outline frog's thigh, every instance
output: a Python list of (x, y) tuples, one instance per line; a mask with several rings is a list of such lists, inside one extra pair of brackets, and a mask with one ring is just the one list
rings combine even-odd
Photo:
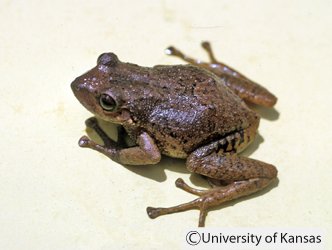
[(200, 174), (215, 179), (222, 180), (228, 183), (237, 181), (241, 181), (258, 178), (270, 180), (274, 179), (277, 175), (277, 169), (273, 165), (269, 164), (256, 160), (245, 157), (237, 156), (236, 154), (218, 153), (214, 152), (204, 156), (202, 156), (200, 152), (193, 152), (187, 159), (186, 165), (188, 169), (192, 172)]

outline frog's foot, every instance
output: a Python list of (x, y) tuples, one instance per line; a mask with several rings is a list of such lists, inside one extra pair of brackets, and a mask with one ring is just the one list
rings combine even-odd
[(148, 207), (147, 210), (148, 216), (153, 219), (159, 216), (194, 209), (200, 209), (199, 222), (198, 227), (204, 227), (207, 214), (209, 209), (216, 206), (223, 204), (224, 202), (232, 200), (250, 193), (255, 192), (254, 190), (260, 189), (268, 185), (269, 181), (266, 179), (257, 178), (244, 181), (238, 181), (233, 183), (226, 186), (215, 187), (211, 189), (207, 190), (202, 190), (190, 187), (181, 179), (176, 180), (176, 186), (181, 189), (185, 191), (194, 194), (200, 197), (192, 201), (175, 206), (166, 208), (158, 208)]
[(165, 48), (165, 52), (167, 55), (171, 55), (177, 57), (178, 57), (187, 62), (193, 64), (199, 64), (200, 62), (200, 60), (194, 59), (186, 55), (179, 50), (173, 46), (171, 46), (166, 49)]
[[(165, 51), (166, 54), (178, 57), (185, 61), (189, 63), (198, 65), (199, 64), (206, 64), (201, 60), (192, 58), (188, 56), (182, 52), (178, 49), (173, 46), (169, 46)], [(213, 64), (219, 64), (221, 63), (217, 61), (212, 50), (210, 43), (206, 41), (205, 41), (201, 43), (201, 46), (205, 49), (208, 54), (210, 61)]]
[(147, 210), (148, 216), (153, 219), (159, 216), (173, 213), (185, 211), (193, 209), (200, 209), (199, 222), (198, 227), (204, 227), (207, 214), (209, 209), (216, 206), (223, 204), (223, 203), (257, 191), (258, 190), (263, 188), (269, 184), (271, 180), (259, 178), (255, 178), (250, 180), (233, 182), (233, 183), (226, 186), (215, 187), (211, 189), (207, 190), (202, 190), (193, 188), (187, 185), (181, 178), (176, 181), (176, 186), (187, 192), (194, 194), (200, 197), (192, 201), (175, 206), (166, 208), (160, 208), (148, 207)]
[[(90, 128), (95, 131), (98, 135), (103, 141), (104, 142), (104, 146), (108, 148), (116, 145), (116, 142), (109, 137), (99, 125), (97, 120), (95, 117), (91, 117), (85, 121), (86, 126), (89, 128)], [(93, 145), (93, 143), (89, 143), (92, 145)], [(80, 140), (81, 141), (82, 137)], [(80, 145), (81, 147), (81, 144)]]
[(115, 160), (115, 156), (117, 152), (118, 151), (114, 148), (106, 147), (103, 145), (98, 144), (93, 141), (86, 136), (82, 136), (79, 140), (78, 144), (79, 144), (80, 147), (85, 148), (89, 148), (97, 151), (109, 157), (114, 160)]
[(84, 136), (81, 137), (78, 142), (79, 146), (83, 148), (90, 148), (94, 150), (96, 150), (102, 153), (106, 153), (108, 151), (106, 147), (103, 145), (98, 144), (91, 140), (91, 139), (84, 135)]
[(117, 143), (110, 138), (103, 130), (99, 125), (97, 119), (94, 117), (90, 117), (92, 118), (87, 119), (85, 123), (87, 127), (93, 129), (103, 141), (104, 145), (97, 144), (86, 136), (85, 135), (80, 138), (78, 143), (80, 147), (92, 149), (104, 154), (112, 159), (115, 158), (118, 148)]
[(201, 44), (201, 46), (205, 49), (208, 54), (209, 58), (212, 64), (213, 63), (221, 63), (217, 61), (212, 50), (210, 43), (207, 41), (203, 41)]
[(177, 187), (182, 189), (190, 193), (200, 196), (202, 196), (190, 202), (171, 207), (165, 208), (159, 208), (147, 207), (147, 213), (149, 217), (153, 219), (159, 216), (167, 214), (179, 212), (188, 210), (193, 209), (199, 209), (200, 211), (199, 226), (202, 227), (204, 226), (205, 218), (207, 214), (208, 202), (205, 196), (203, 195), (209, 193), (209, 190), (201, 190), (193, 188), (187, 185), (181, 178), (177, 179), (175, 183)]

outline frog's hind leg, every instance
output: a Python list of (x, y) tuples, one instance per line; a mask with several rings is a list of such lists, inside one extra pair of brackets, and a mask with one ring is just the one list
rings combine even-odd
[(210, 43), (204, 40), (201, 44), (208, 54), (211, 62), (209, 70), (224, 80), (225, 84), (237, 95), (244, 100), (255, 104), (267, 107), (272, 107), (277, 103), (277, 98), (265, 88), (257, 83), (251, 80), (244, 75), (237, 71), (231, 67), (217, 60), (216, 59), (212, 50)]
[(209, 70), (213, 72), (217, 75), (220, 76), (221, 73), (226, 74), (239, 78), (246, 80), (249, 80), (245, 76), (241, 74), (227, 65), (217, 60), (215, 57), (210, 44), (208, 41), (203, 41), (201, 44), (202, 48), (206, 51), (209, 57), (210, 61), (211, 62), (205, 62), (199, 59), (192, 58), (173, 46), (168, 47), (165, 51), (166, 54), (181, 58), (183, 60), (191, 64), (199, 66)]
[(204, 175), (211, 178), (222, 180), (230, 184), (225, 186), (215, 187), (208, 190), (202, 190), (191, 188), (181, 180), (177, 180), (176, 186), (188, 192), (199, 196), (198, 198), (190, 202), (176, 206), (167, 208), (156, 208), (148, 207), (147, 211), (150, 218), (155, 218), (161, 215), (184, 211), (191, 209), (200, 209), (199, 226), (204, 226), (205, 219), (209, 208), (217, 206), (225, 202), (249, 195), (263, 189), (273, 182), (276, 178), (277, 174), (276, 168), (272, 165), (262, 162), (244, 157), (240, 157), (234, 154), (219, 154), (215, 152), (204, 156), (204, 147), (203, 152), (200, 148), (190, 155), (187, 160), (187, 166), (190, 171)]
[(277, 101), (277, 98), (265, 88), (257, 83), (249, 79), (245, 76), (231, 67), (221, 62), (216, 59), (212, 50), (210, 43), (206, 41), (201, 43), (202, 46), (208, 54), (210, 61), (209, 63), (205, 62), (201, 60), (192, 58), (183, 53), (178, 49), (172, 46), (166, 49), (166, 54), (175, 56), (180, 58), (189, 63), (203, 68), (214, 73), (216, 75), (237, 95), (242, 99), (248, 102), (267, 107), (273, 107)]
[[(199, 59), (196, 59), (189, 56), (185, 54), (181, 51), (175, 47), (173, 46), (168, 47), (165, 51), (166, 54), (174, 56), (180, 58), (185, 61), (191, 64), (199, 66), (209, 70), (211, 70), (218, 65), (226, 66), (225, 70), (230, 69), (232, 69), (231, 68), (217, 61), (212, 50), (209, 42), (205, 41), (201, 43), (201, 45), (205, 50), (208, 54), (210, 61), (211, 62), (205, 62)], [(231, 74), (232, 74), (234, 70), (231, 72), (227, 72)]]
[(191, 58), (193, 57), (188, 56), (181, 51), (175, 47), (173, 46), (171, 46), (164, 50), (167, 55), (170, 55), (181, 58), (183, 60), (191, 64), (202, 66), (203, 65), (208, 65), (207, 63), (200, 61), (202, 60)]
[(210, 59), (210, 62), (213, 63), (219, 63), (216, 59), (212, 50), (210, 43), (207, 41), (203, 41), (201, 44), (201, 45), (206, 51), (207, 52)]
[(211, 194), (217, 190), (222, 190), (227, 188), (225, 187), (221, 187), (215, 188), (208, 190), (202, 190), (193, 188), (189, 186), (180, 178), (178, 179), (177, 179), (175, 183), (177, 187), (187, 192), (195, 195), (200, 196), (200, 197), (192, 201), (175, 206), (166, 208), (158, 208), (148, 207), (147, 210), (149, 217), (153, 219), (159, 216), (172, 213), (180, 212), (196, 208), (200, 210), (199, 223), (199, 227), (203, 227), (205, 223), (205, 219), (207, 215), (207, 204), (202, 200), (204, 200), (204, 196), (209, 196), (207, 195)]

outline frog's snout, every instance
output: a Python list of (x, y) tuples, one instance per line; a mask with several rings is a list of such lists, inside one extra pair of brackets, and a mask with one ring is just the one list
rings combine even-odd
[(85, 91), (85, 85), (83, 79), (80, 79), (83, 77), (78, 77), (70, 84), (71, 86), (71, 88), (75, 96), (80, 100)]
[(91, 93), (91, 91), (88, 86), (89, 86), (85, 80), (87, 79), (82, 76), (77, 78), (71, 83), (71, 88), (75, 96), (81, 104), (90, 111), (94, 113), (95, 105), (96, 107), (94, 98), (92, 98)]
[(77, 81), (78, 78), (77, 78), (70, 84), (71, 86), (71, 88), (74, 93), (77, 91), (79, 91), (79, 85)]

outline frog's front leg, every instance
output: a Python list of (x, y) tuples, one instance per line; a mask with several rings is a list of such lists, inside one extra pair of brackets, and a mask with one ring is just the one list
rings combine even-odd
[(186, 191), (199, 196), (198, 198), (190, 202), (176, 206), (167, 208), (156, 208), (148, 207), (147, 212), (150, 218), (155, 218), (161, 215), (183, 211), (196, 208), (200, 210), (199, 227), (204, 226), (206, 216), (209, 208), (219, 205), (227, 201), (233, 200), (256, 192), (265, 188), (275, 180), (278, 172), (274, 166), (263, 162), (244, 157), (241, 157), (234, 154), (229, 154), (213, 152), (207, 152), (208, 146), (207, 148), (203, 147), (193, 152), (188, 158), (186, 164), (188, 169), (193, 172), (212, 178), (222, 180), (229, 184), (225, 186), (219, 186), (206, 190), (199, 190), (190, 187), (179, 178), (176, 182), (176, 186)]
[(142, 132), (137, 139), (137, 146), (126, 148), (124, 146), (123, 139), (118, 139), (118, 142), (116, 142), (109, 137), (103, 130), (99, 125), (96, 118), (92, 117), (86, 121), (86, 125), (97, 133), (103, 141), (104, 145), (98, 144), (91, 140), (86, 136), (81, 137), (79, 141), (79, 146), (93, 149), (104, 154), (113, 160), (121, 164), (136, 165), (142, 165), (155, 164), (159, 162), (161, 158), (160, 152), (154, 141), (146, 132)]

